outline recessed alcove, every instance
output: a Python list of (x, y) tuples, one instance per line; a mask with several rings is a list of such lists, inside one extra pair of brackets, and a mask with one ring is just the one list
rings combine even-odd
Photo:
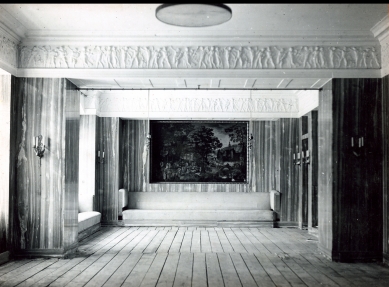
[[(181, 193), (215, 193), (215, 201), (224, 202), (223, 193), (241, 193), (241, 197), (248, 200), (241, 209), (242, 214), (253, 212), (244, 207), (253, 200), (243, 194), (250, 193), (267, 193), (266, 205), (270, 206), (270, 191), (283, 189), (281, 200), (287, 200), (298, 186), (288, 187), (289, 183), (282, 183), (294, 174), (295, 167), (292, 158), (302, 151), (298, 143), (302, 135), (300, 118), (309, 114), (318, 107), (319, 90), (111, 90), (96, 90), (82, 97), (82, 109), (85, 114), (81, 116), (81, 127), (84, 120), (86, 127), (96, 131), (95, 143), (91, 143), (84, 156), (95, 146), (94, 152), (96, 171), (81, 167), (80, 178), (90, 181), (88, 202), (92, 202), (92, 187), (95, 182), (95, 209), (100, 210), (110, 207), (108, 212), (102, 214), (102, 222), (116, 222), (122, 207), (118, 205), (118, 189), (125, 189), (127, 193), (150, 192), (160, 197), (162, 192), (177, 198), (176, 202), (191, 202), (186, 199), (181, 199)], [(223, 184), (219, 183), (150, 183), (150, 152), (146, 146), (149, 129), (149, 121), (160, 120), (189, 120), (197, 122), (206, 121), (241, 121), (248, 122), (248, 132), (253, 135), (252, 149), (247, 152), (248, 162), (248, 172), (247, 183)], [(181, 211), (174, 212), (176, 203), (171, 199), (171, 215), (163, 215), (167, 220), (163, 224), (182, 223), (190, 224), (186, 216), (180, 218)], [(274, 219), (290, 222), (295, 221), (297, 226), (298, 219), (297, 209), (285, 207), (284, 215), (279, 209)], [(196, 197), (196, 210), (203, 210), (202, 205), (207, 206), (209, 197)], [(142, 209), (146, 206), (150, 208), (154, 196), (150, 194), (143, 202)], [(225, 209), (219, 212), (240, 209), (232, 203), (225, 203)], [(127, 195), (129, 205), (123, 208), (134, 209), (134, 197)], [(207, 218), (209, 212), (202, 218), (204, 224), (218, 221)], [(169, 210), (169, 200), (164, 205), (164, 214)], [(96, 122), (89, 122), (93, 116), (88, 113), (96, 113)], [(155, 212), (162, 209), (156, 206), (148, 210)], [(236, 216), (237, 221), (244, 222), (244, 216)], [(304, 219), (300, 219), (302, 224), (307, 224), (307, 213)], [(142, 224), (154, 224), (150, 218)], [(256, 221), (248, 214), (246, 221)], [(127, 219), (125, 210), (122, 217)], [(80, 205), (85, 200), (80, 197)], [(304, 135), (309, 136), (305, 130)], [(90, 180), (95, 177), (96, 181)]]

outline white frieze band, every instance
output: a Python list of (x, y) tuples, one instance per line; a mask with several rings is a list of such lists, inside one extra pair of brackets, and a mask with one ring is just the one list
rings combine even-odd
[[(150, 112), (190, 112), (194, 113), (211, 112), (248, 113), (246, 112), (261, 113), (270, 113), (274, 112), (281, 113), (296, 113), (299, 111), (298, 98), (256, 98), (252, 99), (246, 98), (177, 98), (179, 97), (167, 98), (163, 97), (161, 98), (153, 98), (150, 102)], [(147, 99), (140, 97), (116, 96), (100, 97), (99, 112), (143, 112), (147, 111), (148, 104)]]
[(257, 46), (205, 46), (187, 47), (165, 46), (81, 46), (77, 47), (71, 46), (22, 46), (20, 50), (19, 68), (49, 68), (132, 69), (379, 69), (381, 65), (379, 52), (378, 48), (371, 46), (299, 46), (287, 47), (269, 46), (265, 47)]

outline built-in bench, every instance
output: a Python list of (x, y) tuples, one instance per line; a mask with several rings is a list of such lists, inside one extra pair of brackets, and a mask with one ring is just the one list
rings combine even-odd
[(84, 212), (78, 213), (78, 240), (80, 241), (99, 230), (101, 226), (101, 213), (95, 211), (91, 211), (89, 212)]
[(124, 225), (139, 226), (185, 226), (198, 225), (209, 226), (233, 226), (274, 227), (275, 218), (275, 212), (271, 210), (270, 199), (270, 193), (243, 193), (197, 192), (128, 192), (128, 203), (125, 210), (122, 213)]

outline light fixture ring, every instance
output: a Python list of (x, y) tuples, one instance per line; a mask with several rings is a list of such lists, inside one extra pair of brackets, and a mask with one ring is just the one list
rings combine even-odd
[(227, 6), (223, 4), (163, 4), (158, 6), (156, 10), (156, 18), (160, 21), (166, 24), (183, 27), (207, 27), (212, 26), (219, 25), (226, 22), (230, 20), (232, 16), (232, 10)]

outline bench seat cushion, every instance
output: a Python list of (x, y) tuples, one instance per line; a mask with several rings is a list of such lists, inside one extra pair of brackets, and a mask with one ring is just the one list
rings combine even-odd
[(270, 210), (270, 193), (247, 193), (225, 192), (128, 192), (128, 205), (127, 209), (154, 210)]
[(78, 231), (79, 233), (88, 228), (100, 223), (101, 219), (101, 213), (94, 211), (90, 211), (92, 212), (83, 212), (78, 214)]

